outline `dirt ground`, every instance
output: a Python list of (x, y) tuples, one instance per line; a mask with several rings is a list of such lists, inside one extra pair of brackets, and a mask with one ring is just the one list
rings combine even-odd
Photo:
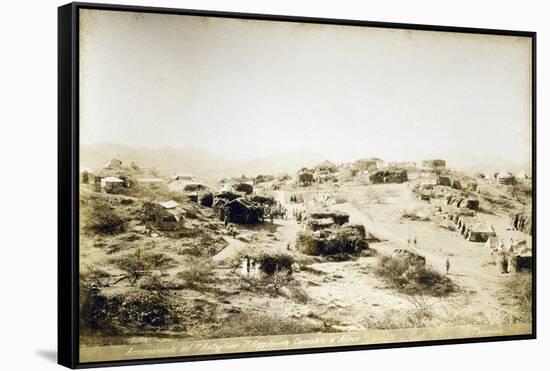
[[(442, 228), (436, 222), (412, 220), (401, 217), (404, 209), (423, 210), (428, 213), (434, 206), (413, 196), (410, 183), (398, 184), (368, 185), (357, 182), (347, 182), (336, 187), (329, 184), (316, 185), (306, 188), (286, 187), (269, 193), (288, 210), (288, 217), (252, 227), (239, 226), (239, 235), (235, 238), (216, 232), (218, 239), (216, 253), (202, 258), (213, 263), (212, 278), (204, 286), (172, 290), (173, 299), (186, 309), (192, 303), (202, 310), (182, 329), (165, 331), (161, 334), (128, 336), (118, 342), (145, 342), (170, 338), (195, 338), (204, 336), (204, 329), (213, 324), (217, 325), (236, 314), (256, 314), (295, 320), (332, 331), (352, 331), (373, 328), (393, 328), (411, 326), (411, 322), (399, 320), (418, 308), (418, 302), (392, 288), (374, 271), (380, 256), (389, 255), (397, 248), (406, 247), (409, 241), (416, 239), (416, 249), (425, 256), (428, 265), (445, 275), (445, 261), (450, 260), (449, 278), (460, 288), (448, 297), (422, 298), (424, 306), (438, 319), (429, 323), (433, 326), (448, 326), (464, 324), (504, 324), (514, 321), (517, 316), (506, 300), (505, 284), (511, 276), (499, 273), (490, 250), (481, 243), (468, 242), (459, 233)], [(303, 255), (296, 249), (296, 236), (305, 226), (293, 218), (293, 209), (309, 211), (323, 208), (341, 211), (350, 215), (350, 222), (364, 225), (367, 231), (381, 241), (369, 244), (377, 255), (340, 262), (332, 262), (322, 258)], [(240, 276), (239, 257), (262, 251), (290, 254), (296, 262), (290, 285), (275, 290), (270, 286), (256, 286), (253, 279)], [(180, 272), (190, 264), (189, 255), (180, 251), (186, 243), (163, 235), (154, 237), (142, 235), (132, 246), (153, 246), (173, 260), (172, 264), (162, 272), (165, 281), (173, 282)], [(101, 238), (83, 238), (81, 245), (81, 261), (84, 266), (100, 266), (109, 274), (114, 275), (122, 273), (108, 263), (111, 255), (105, 251), (105, 245), (113, 245), (124, 236), (110, 236)], [(498, 236), (528, 238), (520, 232), (509, 230), (508, 216), (500, 214), (488, 215), (481, 216), (494, 225)], [(134, 289), (130, 283), (121, 282), (102, 289), (106, 292), (116, 293)], [(288, 203), (289, 194), (298, 192), (304, 196), (304, 203)], [(197, 228), (204, 228), (210, 215), (204, 211), (204, 218), (195, 223)], [(102, 340), (86, 338), (84, 342), (95, 343)]]

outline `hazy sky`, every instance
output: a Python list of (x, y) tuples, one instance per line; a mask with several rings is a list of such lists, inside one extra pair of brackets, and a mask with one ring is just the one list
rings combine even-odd
[(81, 143), (105, 142), (151, 147), (195, 145), (230, 159), (259, 158), (294, 152), (312, 151), (337, 162), (375, 155), (390, 160), (416, 160), (438, 154), (460, 154), (528, 162), (531, 154), (531, 65), (531, 41), (527, 38), (336, 26), (89, 10), (81, 10)]

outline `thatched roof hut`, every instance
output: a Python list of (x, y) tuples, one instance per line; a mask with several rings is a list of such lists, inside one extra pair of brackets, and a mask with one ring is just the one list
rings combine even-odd
[(392, 183), (402, 183), (407, 181), (408, 179), (407, 171), (404, 169), (388, 169), (386, 170), (379, 170), (369, 176), (370, 181), (375, 184)]
[(237, 224), (257, 224), (263, 222), (263, 218), (264, 210), (261, 206), (245, 198), (239, 198), (225, 204), (222, 208), (223, 216), (224, 220), (226, 217), (229, 222)]

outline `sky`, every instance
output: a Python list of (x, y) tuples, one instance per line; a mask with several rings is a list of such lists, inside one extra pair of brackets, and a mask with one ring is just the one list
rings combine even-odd
[(90, 10), (80, 10), (80, 106), (81, 144), (108, 142), (138, 147), (179, 147), (195, 146), (231, 160), (265, 158), (293, 153), (313, 152), (333, 161), (350, 161), (361, 157), (378, 156), (388, 161), (413, 160), (436, 156), (474, 156), (479, 159), (496, 158), (517, 162), (529, 162), (531, 155), (531, 42), (529, 38), (343, 26)]

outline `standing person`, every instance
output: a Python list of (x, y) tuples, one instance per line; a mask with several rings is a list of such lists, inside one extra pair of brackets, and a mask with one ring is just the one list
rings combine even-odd
[(447, 257), (445, 265), (446, 267), (446, 272), (447, 276), (449, 274), (450, 264), (450, 259), (448, 258)]

